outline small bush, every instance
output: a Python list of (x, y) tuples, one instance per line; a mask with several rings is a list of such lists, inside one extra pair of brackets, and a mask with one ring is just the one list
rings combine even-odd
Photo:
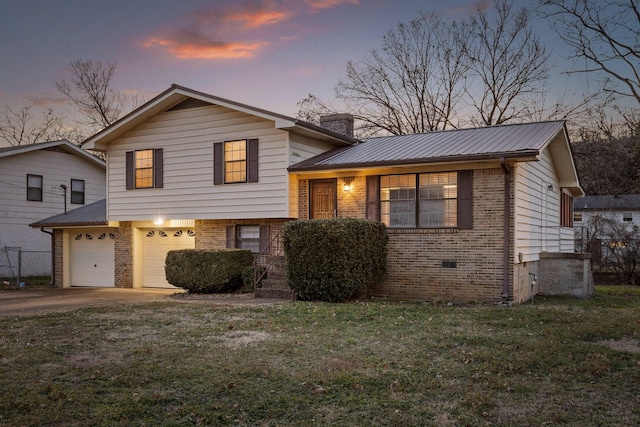
[[(254, 277), (258, 277), (266, 272), (266, 267), (259, 265), (253, 265), (243, 268), (242, 275), (243, 287), (249, 291), (254, 291)], [(261, 281), (267, 278), (266, 273), (258, 282), (257, 287), (261, 287)], [(255, 276), (253, 275), (255, 271)]]
[(334, 302), (342, 302), (363, 295), (382, 279), (386, 265), (386, 246), (388, 239), (385, 227), (382, 223), (356, 219), (333, 219), (329, 220), (294, 221), (285, 223), (283, 241), (288, 264), (288, 273), (289, 285), (301, 299)]
[(247, 250), (211, 250), (186, 249), (169, 251), (165, 263), (165, 272), (167, 281), (171, 284), (184, 289), (191, 293), (210, 293), (227, 292), (235, 289), (242, 284), (242, 275), (244, 267), (251, 266), (253, 259), (251, 252)]

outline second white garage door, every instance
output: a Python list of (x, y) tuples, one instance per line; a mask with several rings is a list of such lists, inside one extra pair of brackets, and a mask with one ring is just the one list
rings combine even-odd
[(143, 287), (166, 288), (174, 287), (166, 281), (164, 265), (167, 252), (171, 250), (184, 249), (191, 249), (195, 247), (195, 240), (193, 230), (187, 229), (168, 229), (164, 230), (142, 230), (142, 241), (143, 257), (142, 267)]

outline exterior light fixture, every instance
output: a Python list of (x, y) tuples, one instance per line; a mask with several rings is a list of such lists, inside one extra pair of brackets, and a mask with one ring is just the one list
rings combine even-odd
[(164, 222), (165, 221), (161, 218), (159, 218), (155, 220), (154, 223), (157, 226), (162, 226)]
[(351, 189), (352, 183), (354, 178), (352, 177), (344, 177), (343, 180), (343, 189), (345, 192), (349, 192)]

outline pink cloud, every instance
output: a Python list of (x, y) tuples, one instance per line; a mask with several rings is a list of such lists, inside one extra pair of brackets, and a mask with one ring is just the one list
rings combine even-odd
[(254, 42), (252, 43), (216, 41), (199, 32), (190, 30), (180, 30), (174, 32), (163, 38), (151, 38), (143, 42), (141, 46), (148, 47), (161, 46), (176, 57), (182, 59), (222, 59), (245, 58), (253, 57), (258, 49), (264, 46), (267, 42)]
[(339, 6), (343, 4), (348, 4), (359, 5), (359, 0), (304, 0), (307, 5), (314, 11), (322, 10), (331, 8)]

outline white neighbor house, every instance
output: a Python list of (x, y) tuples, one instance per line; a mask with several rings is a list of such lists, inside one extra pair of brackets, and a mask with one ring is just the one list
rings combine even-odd
[(41, 275), (51, 275), (52, 239), (51, 231), (45, 232), (29, 226), (33, 222), (65, 211), (65, 194), (66, 196), (66, 209), (70, 210), (104, 198), (106, 189), (105, 162), (68, 141), (60, 140), (12, 147), (0, 148), (0, 238), (0, 277), (17, 278), (19, 249), (22, 257), (20, 276)]

